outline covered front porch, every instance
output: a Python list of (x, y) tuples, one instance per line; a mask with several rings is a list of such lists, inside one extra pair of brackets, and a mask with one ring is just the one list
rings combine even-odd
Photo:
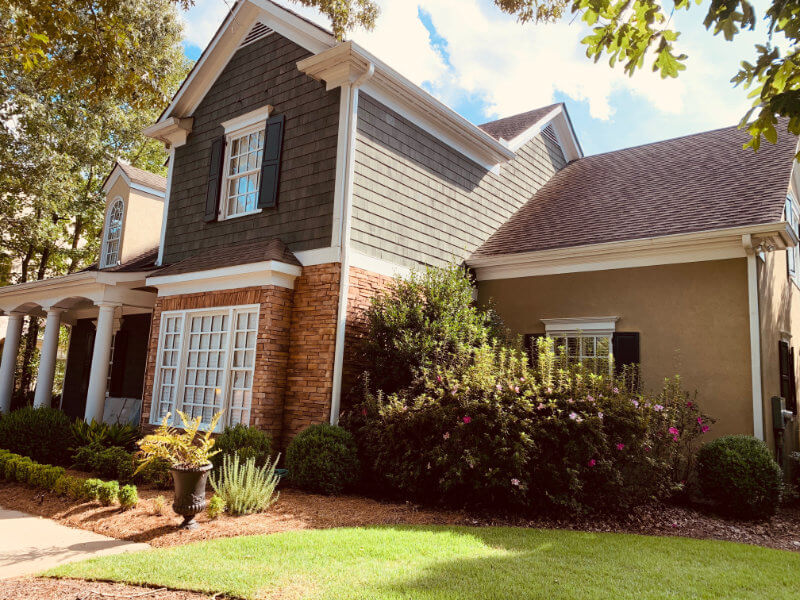
[[(151, 315), (156, 295), (155, 290), (146, 287), (145, 281), (148, 271), (90, 270), (64, 276), (0, 288), (0, 313), (8, 317), (6, 337), (0, 362), (0, 414), (10, 411), (15, 388), (15, 374), (24, 318), (40, 318), (45, 320), (38, 367), (35, 375), (34, 406), (60, 408), (72, 416), (99, 421), (136, 420), (140, 411)], [(54, 407), (53, 392), (61, 325), (70, 325), (70, 337), (62, 396)]]

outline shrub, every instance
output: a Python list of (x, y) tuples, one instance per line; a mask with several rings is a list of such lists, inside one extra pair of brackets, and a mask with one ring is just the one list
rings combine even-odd
[(132, 485), (125, 485), (120, 488), (118, 494), (119, 502), (122, 510), (127, 510), (136, 506), (139, 500), (137, 488)]
[(247, 459), (242, 465), (237, 454), (223, 457), (222, 469), (218, 474), (211, 477), (211, 486), (224, 503), (228, 511), (234, 515), (241, 515), (264, 511), (276, 501), (279, 496), (274, 492), (280, 478), (274, 473), (278, 458), (273, 462), (257, 467), (254, 458)]
[(216, 494), (208, 501), (207, 512), (208, 518), (213, 520), (217, 518), (224, 512), (226, 508), (226, 504), (222, 497)]
[(445, 268), (429, 268), (422, 272), (412, 272), (407, 279), (397, 279), (383, 292), (375, 296), (366, 312), (367, 329), (359, 344), (359, 360), (369, 375), (368, 383), (373, 391), (381, 390), (385, 393), (390, 394), (406, 387), (421, 370), (447, 364), (460, 348), (479, 345), (492, 339), (503, 337), (502, 327), (493, 311), (476, 307), (473, 302), (473, 289), (467, 273), (460, 267), (455, 265)]
[(328, 494), (338, 493), (354, 483), (358, 477), (359, 467), (356, 445), (352, 435), (343, 428), (326, 424), (318, 424), (309, 427), (294, 437), (287, 448), (287, 467), (291, 481), (303, 489)]
[(248, 427), (242, 424), (238, 424), (233, 427), (229, 426), (224, 429), (223, 433), (216, 438), (214, 447), (218, 454), (211, 458), (216, 469), (222, 466), (224, 455), (238, 455), (241, 460), (245, 461), (250, 458), (254, 458), (258, 467), (263, 466), (270, 460), (272, 444), (272, 439), (267, 433), (254, 427)]
[(102, 480), (95, 478), (86, 479), (83, 483), (84, 491), (84, 497), (89, 500), (94, 501), (99, 499), (99, 492), (100, 488), (103, 484)]
[(79, 448), (75, 455), (76, 463), (80, 461), (88, 466), (89, 470), (102, 478), (113, 479), (125, 482), (131, 481), (135, 470), (135, 459), (133, 454), (118, 446), (104, 448), (95, 444)]
[(92, 445), (101, 447), (121, 447), (128, 451), (133, 451), (136, 447), (136, 443), (141, 436), (139, 428), (129, 424), (113, 424), (99, 423), (94, 419), (89, 423), (79, 419), (72, 424), (72, 433), (77, 447)]
[(68, 496), (68, 492), (71, 486), (70, 476), (66, 475), (62, 475), (55, 483), (52, 492), (58, 496)]
[(153, 486), (162, 489), (167, 489), (171, 487), (173, 482), (170, 469), (171, 467), (169, 461), (161, 459), (153, 459), (143, 466), (140, 466), (134, 474), (134, 480), (137, 484)]
[(54, 487), (56, 482), (64, 475), (64, 469), (61, 467), (33, 463), (29, 470), (29, 474), (28, 483), (33, 486), (42, 489), (50, 491)]
[(108, 481), (100, 484), (97, 491), (97, 499), (105, 506), (109, 506), (116, 502), (118, 498), (120, 490), (120, 487), (118, 481)]
[(163, 495), (159, 495), (152, 500), (152, 514), (158, 516), (162, 516), (166, 513), (167, 501)]
[(77, 477), (70, 477), (69, 486), (67, 492), (67, 496), (72, 499), (78, 501), (83, 501), (88, 499), (87, 492), (84, 479)]
[(20, 457), (16, 463), (15, 480), (20, 483), (28, 483), (30, 479), (35, 463), (29, 457)]
[(782, 471), (773, 459), (765, 443), (750, 436), (742, 435), (720, 437), (701, 447), (697, 457), (698, 481), (702, 492), (720, 511), (733, 516), (747, 518), (768, 518), (775, 514), (780, 500), (782, 488)]
[(70, 454), (68, 449), (74, 446), (74, 439), (72, 431), (72, 421), (66, 414), (56, 409), (23, 407), (0, 418), (0, 446), (20, 455), (27, 456), (40, 463), (67, 466), (70, 462)]

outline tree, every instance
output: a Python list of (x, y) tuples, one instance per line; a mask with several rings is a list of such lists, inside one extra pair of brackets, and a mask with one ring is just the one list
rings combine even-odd
[[(36, 24), (28, 18), (0, 26), (0, 255), (13, 259), (8, 284), (73, 272), (87, 265), (96, 258), (104, 205), (101, 185), (117, 158), (155, 172), (163, 171), (166, 156), (161, 145), (140, 135), (143, 128), (154, 122), (190, 67), (181, 47), (181, 26), (175, 5), (169, 0), (124, 0), (90, 5), (92, 9), (72, 11), (56, 32), (47, 29), (48, 51), (36, 62), (25, 61), (23, 50), (11, 52), (7, 49), (27, 47), (17, 28)], [(30, 318), (24, 339), (20, 371), (23, 392), (29, 387), (39, 324), (37, 318)], [(92, 45), (85, 40), (102, 45), (108, 33), (108, 23), (117, 24), (125, 34), (113, 41), (120, 46), (89, 57), (85, 54)], [(21, 13), (17, 4), (0, 6), (0, 15), (8, 11), (17, 18)], [(46, 23), (44, 6), (35, 1), (24, 5), (38, 12)], [(55, 4), (53, 12), (60, 15), (64, 7)], [(135, 92), (130, 87), (138, 81)]]

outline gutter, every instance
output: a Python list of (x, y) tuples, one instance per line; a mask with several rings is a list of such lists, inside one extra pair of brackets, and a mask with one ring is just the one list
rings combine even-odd
[(347, 102), (346, 119), (346, 137), (344, 163), (343, 200), (341, 204), (340, 237), (340, 256), (341, 266), (334, 359), (330, 417), (330, 424), (337, 425), (340, 414), (344, 356), (349, 288), (350, 248), (352, 205), (352, 194), (354, 171), (354, 153), (356, 134), (359, 87), (373, 77), (375, 70), (374, 64), (369, 61), (364, 72), (351, 83), (345, 83), (341, 85), (342, 100)]
[(743, 234), (742, 239), (742, 246), (745, 248), (747, 263), (748, 307), (750, 330), (750, 353), (753, 420), (753, 433), (755, 438), (764, 441), (763, 397), (761, 375), (761, 339), (757, 273), (757, 257), (751, 234)]

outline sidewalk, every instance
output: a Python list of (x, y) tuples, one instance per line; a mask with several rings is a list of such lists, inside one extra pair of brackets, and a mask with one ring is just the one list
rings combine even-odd
[(55, 566), (96, 556), (143, 550), (150, 548), (148, 544), (128, 542), (104, 536), (88, 531), (66, 527), (47, 519), (20, 512), (0, 508), (0, 580), (15, 577), (37, 573)]

